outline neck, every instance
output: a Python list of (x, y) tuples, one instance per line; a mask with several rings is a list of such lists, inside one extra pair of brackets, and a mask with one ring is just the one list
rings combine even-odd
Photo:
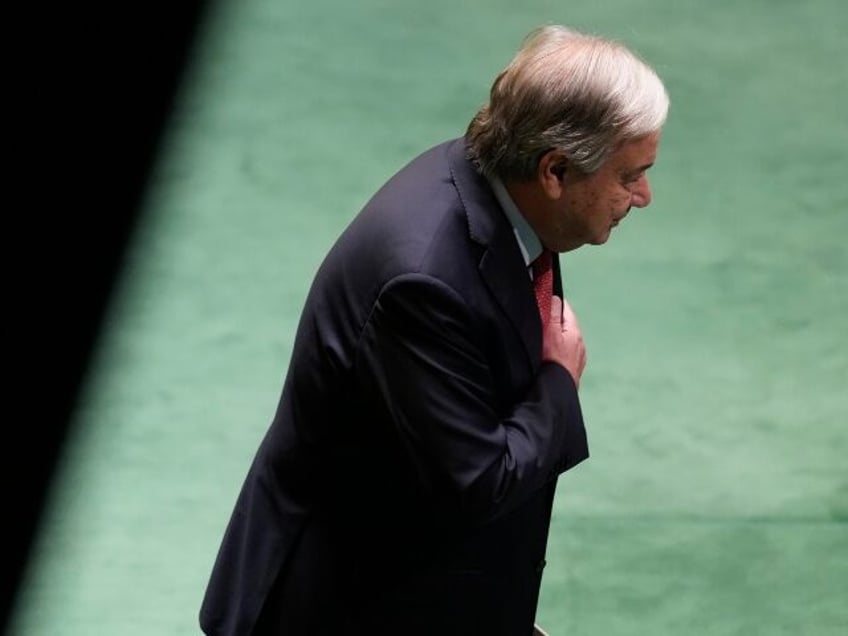
[(546, 245), (544, 231), (544, 217), (546, 213), (546, 202), (537, 184), (533, 181), (513, 181), (504, 181), (504, 185), (519, 211), (537, 235), (545, 249)]

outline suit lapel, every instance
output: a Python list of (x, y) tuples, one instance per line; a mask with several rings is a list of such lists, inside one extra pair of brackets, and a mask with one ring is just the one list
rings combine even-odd
[(511, 226), (484, 177), (480, 175), (466, 158), (464, 139), (454, 141), (449, 151), (451, 173), (467, 215), (470, 238), (485, 248), (479, 263), (479, 271), (484, 282), (522, 339), (530, 367), (535, 368), (541, 357), (541, 324), (531, 282)]

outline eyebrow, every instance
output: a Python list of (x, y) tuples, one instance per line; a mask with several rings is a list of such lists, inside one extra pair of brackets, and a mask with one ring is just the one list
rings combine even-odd
[(623, 177), (630, 177), (637, 174), (644, 172), (651, 168), (654, 164), (654, 162), (650, 162), (632, 170), (622, 172)]

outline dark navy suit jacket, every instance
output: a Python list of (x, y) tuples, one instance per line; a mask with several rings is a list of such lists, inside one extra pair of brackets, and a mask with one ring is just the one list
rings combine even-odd
[(219, 551), (199, 617), (205, 633), (216, 636), (257, 634), (378, 636), (384, 634), (529, 636), (534, 620), (557, 476), (589, 455), (575, 383), (563, 366), (541, 360), (541, 324), (528, 273), (511, 227), (486, 181), (466, 158), (464, 142), (458, 138), (430, 149), (398, 172), (376, 194), (342, 234), (317, 272), (304, 308), (277, 412), (249, 470)]

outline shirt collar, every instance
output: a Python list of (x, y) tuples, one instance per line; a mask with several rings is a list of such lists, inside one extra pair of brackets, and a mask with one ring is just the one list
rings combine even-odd
[(542, 244), (530, 225), (521, 213), (501, 180), (497, 177), (490, 177), (488, 180), (499, 203), (511, 224), (518, 244), (525, 261), (525, 265), (529, 266), (542, 252)]

